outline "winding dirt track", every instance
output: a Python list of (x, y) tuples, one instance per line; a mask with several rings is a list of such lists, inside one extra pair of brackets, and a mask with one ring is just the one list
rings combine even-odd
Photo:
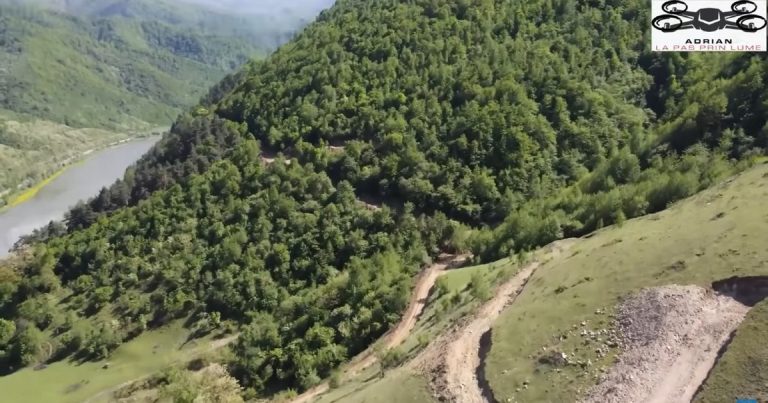
[(476, 313), (476, 317), (463, 327), (456, 328), (441, 337), (437, 343), (422, 357), (427, 361), (420, 365), (431, 377), (431, 385), (434, 393), (441, 397), (441, 401), (468, 403), (484, 403), (489, 401), (484, 394), (477, 377), (478, 369), (481, 365), (480, 351), (481, 339), (506, 306), (513, 301), (522, 290), (530, 277), (540, 263), (536, 262), (527, 266), (522, 270), (510, 281), (501, 286), (494, 297), (481, 307)]
[[(408, 306), (400, 322), (380, 339), (380, 344), (385, 350), (398, 346), (409, 336), (426, 304), (430, 291), (438, 278), (447, 270), (464, 264), (472, 255), (467, 254), (459, 255), (450, 255), (444, 254), (433, 264), (422, 271), (418, 278)], [(349, 379), (377, 362), (377, 358), (372, 347), (359, 354), (343, 367), (344, 379)], [(306, 391), (291, 401), (293, 403), (301, 403), (308, 402), (329, 390), (329, 382), (324, 382)]]
[[(534, 261), (522, 269), (511, 279), (497, 288), (495, 295), (478, 309), (471, 319), (455, 327), (441, 336), (412, 362), (415, 369), (427, 375), (434, 395), (442, 401), (465, 403), (484, 403), (492, 401), (491, 392), (482, 388), (478, 374), (482, 374), (481, 361), (482, 340), (490, 330), (493, 323), (507, 306), (513, 303), (540, 264), (540, 261)], [(561, 241), (549, 245), (549, 256), (554, 257), (570, 245), (571, 241)]]

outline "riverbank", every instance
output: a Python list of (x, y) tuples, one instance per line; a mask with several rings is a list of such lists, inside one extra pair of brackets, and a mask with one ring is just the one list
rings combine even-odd
[(160, 137), (153, 136), (123, 143), (91, 152), (79, 151), (66, 166), (57, 165), (57, 171), (49, 171), (50, 175), (44, 180), (29, 188), (13, 196), (13, 207), (7, 207), (0, 214), (0, 259), (21, 238), (54, 221), (61, 220), (72, 207), (82, 200), (87, 200), (98, 195), (101, 189), (112, 184), (118, 179), (123, 178), (126, 169), (133, 164), (153, 146)]
[(37, 184), (9, 198), (7, 204), (0, 208), (0, 212), (24, 203), (32, 198), (42, 189), (58, 177), (70, 167), (68, 163), (67, 165), (61, 168), (45, 179)]
[(147, 132), (105, 144), (83, 151), (77, 155), (55, 163), (58, 167), (42, 180), (25, 188), (14, 191), (7, 190), (2, 194), (0, 194), (0, 214), (33, 198), (45, 187), (74, 165), (80, 163), (92, 154), (135, 141), (152, 137), (155, 133)]

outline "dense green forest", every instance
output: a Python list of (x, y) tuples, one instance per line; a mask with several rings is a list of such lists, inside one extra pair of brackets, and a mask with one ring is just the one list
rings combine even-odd
[[(470, 249), (484, 261), (527, 250), (564, 236), (577, 235), (660, 209), (749, 164), (768, 148), (766, 56), (747, 54), (650, 54), (646, 1), (571, 1), (431, 0), (385, 1), (340, 0), (296, 38), (261, 63), (253, 63), (212, 90), (199, 107), (179, 118), (170, 133), (117, 184), (69, 213), (65, 227), (53, 225), (38, 235), (40, 242), (0, 267), (0, 342), (6, 370), (71, 354), (98, 358), (147, 328), (185, 318), (201, 335), (222, 327), (241, 332), (231, 369), (251, 394), (263, 395), (288, 388), (307, 389), (387, 330), (404, 308), (413, 274), (439, 252)], [(57, 353), (46, 356), (41, 347), (50, 341)], [(273, 164), (263, 163), (262, 154), (278, 156)], [(383, 208), (367, 208), (359, 199)]]
[(132, 128), (148, 124), (166, 124), (174, 119), (180, 110), (196, 103), (208, 87), (250, 58), (264, 52), (242, 38), (210, 34), (160, 22), (139, 20), (119, 17), (111, 18), (87, 19), (42, 11), (38, 9), (0, 6), (0, 108), (13, 112), (21, 117), (44, 119), (81, 127)]

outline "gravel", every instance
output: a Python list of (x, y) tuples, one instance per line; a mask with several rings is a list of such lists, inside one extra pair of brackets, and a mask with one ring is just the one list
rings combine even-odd
[(690, 401), (716, 361), (718, 352), (747, 313), (748, 307), (731, 298), (697, 286), (668, 286), (643, 290), (629, 297), (619, 306), (616, 317), (619, 334), (619, 346), (623, 349), (616, 364), (587, 395), (586, 402), (631, 402), (640, 401), (652, 403)]

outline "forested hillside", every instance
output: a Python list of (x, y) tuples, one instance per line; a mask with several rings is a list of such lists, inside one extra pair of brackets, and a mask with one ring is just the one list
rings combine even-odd
[(235, 10), (173, 1), (116, 0), (110, 1), (0, 0), (0, 160), (6, 161), (7, 172), (0, 173), (0, 206), (12, 199), (15, 194), (49, 176), (67, 162), (77, 160), (85, 152), (125, 138), (170, 124), (181, 111), (197, 103), (210, 87), (227, 74), (241, 68), (248, 59), (259, 59), (293, 36), (319, 9), (304, 9), (295, 4), (257, 14), (240, 13)]
[(10, 0), (0, 0), (0, 4), (31, 6), (39, 7), (84, 18), (122, 18), (134, 20), (158, 22), (188, 31), (244, 39), (251, 45), (264, 52), (270, 51), (288, 40), (305, 25), (313, 20), (320, 11), (332, 4), (334, 0), (295, 0), (288, 3), (276, 2), (228, 2), (196, 0)]
[(145, 123), (162, 124), (172, 121), (181, 109), (194, 104), (210, 85), (261, 51), (242, 38), (214, 35), (153, 21), (123, 18), (85, 19), (47, 12), (32, 8), (3, 7), (0, 16), (0, 107), (26, 117), (46, 119), (81, 127), (131, 128)]
[[(0, 268), (0, 328), (14, 329), (0, 341), (7, 369), (67, 356), (100, 357), (148, 328), (186, 317), (201, 334), (223, 326), (241, 331), (231, 369), (251, 395), (266, 395), (289, 388), (307, 389), (385, 332), (402, 311), (414, 273), (439, 252), (470, 249), (482, 260), (502, 257), (663, 208), (744, 166), (768, 147), (766, 74), (768, 70), (765, 55), (650, 54), (647, 1), (383, 0), (340, 0), (297, 37), (261, 63), (252, 64), (214, 89), (199, 108), (179, 118), (170, 134), (119, 183), (69, 214), (68, 226)], [(53, 356), (41, 347), (50, 342), (56, 348)]]

